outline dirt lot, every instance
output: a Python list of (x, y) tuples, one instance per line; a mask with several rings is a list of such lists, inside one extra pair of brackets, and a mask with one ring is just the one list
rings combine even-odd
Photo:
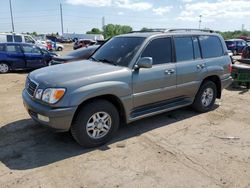
[(105, 146), (94, 149), (84, 149), (76, 144), (69, 133), (54, 133), (49, 130), (38, 125), (30, 119), (22, 104), (21, 94), (27, 73), (19, 72), (0, 75), (0, 96), (1, 100), (0, 107), (0, 187), (107, 187), (185, 187), (190, 188), (199, 187), (250, 187), (250, 99), (250, 91), (243, 89), (231, 89), (223, 91), (223, 99), (218, 101), (213, 111), (205, 114), (198, 114), (187, 108), (167, 113), (139, 121), (121, 128), (113, 141)]

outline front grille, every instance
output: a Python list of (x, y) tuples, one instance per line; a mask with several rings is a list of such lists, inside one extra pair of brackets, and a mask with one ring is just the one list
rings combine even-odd
[(26, 89), (29, 95), (33, 97), (37, 87), (37, 84), (32, 81), (28, 78), (27, 77)]

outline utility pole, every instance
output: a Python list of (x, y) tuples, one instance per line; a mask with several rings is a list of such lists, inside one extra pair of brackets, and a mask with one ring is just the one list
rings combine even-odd
[(202, 15), (199, 15), (199, 19), (200, 17), (199, 22), (199, 29), (201, 29), (201, 25), (202, 21), (201, 18), (202, 20)]
[(12, 5), (11, 0), (9, 0), (10, 10), (11, 15), (12, 27), (12, 32), (15, 32), (14, 27), (13, 15), (12, 10)]
[(63, 17), (62, 8), (62, 4), (60, 2), (60, 10), (61, 20), (61, 24), (62, 36), (64, 34), (63, 25)]
[(102, 28), (104, 31), (105, 27), (105, 17), (103, 15), (102, 20)]

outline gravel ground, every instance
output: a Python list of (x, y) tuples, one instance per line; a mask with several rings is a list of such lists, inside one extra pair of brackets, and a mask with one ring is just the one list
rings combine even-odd
[(183, 187), (191, 188), (210, 187), (250, 187), (250, 106), (250, 92), (246, 89), (241, 88), (224, 90), (222, 99), (218, 100), (213, 111), (203, 114), (196, 113), (189, 108), (185, 108), (142, 120), (120, 128), (116, 137), (105, 146), (93, 149), (85, 149), (76, 144), (69, 133), (55, 133), (38, 125), (30, 119), (22, 104), (21, 94), (27, 74), (24, 71), (0, 75), (0, 95), (1, 99), (0, 110), (0, 187), (80, 187), (117, 187)]

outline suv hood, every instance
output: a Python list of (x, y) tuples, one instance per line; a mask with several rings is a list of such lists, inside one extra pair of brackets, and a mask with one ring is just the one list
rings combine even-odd
[(119, 73), (120, 71), (127, 70), (128, 68), (116, 66), (99, 62), (89, 61), (90, 60), (85, 60), (83, 61), (78, 61), (71, 63), (67, 64), (63, 64), (47, 67), (40, 69), (34, 71), (30, 73), (29, 78), (33, 80), (39, 84), (48, 87), (63, 87), (70, 86), (76, 82), (79, 82), (79, 85), (82, 85), (92, 83), (99, 81), (100, 77), (115, 72)]

